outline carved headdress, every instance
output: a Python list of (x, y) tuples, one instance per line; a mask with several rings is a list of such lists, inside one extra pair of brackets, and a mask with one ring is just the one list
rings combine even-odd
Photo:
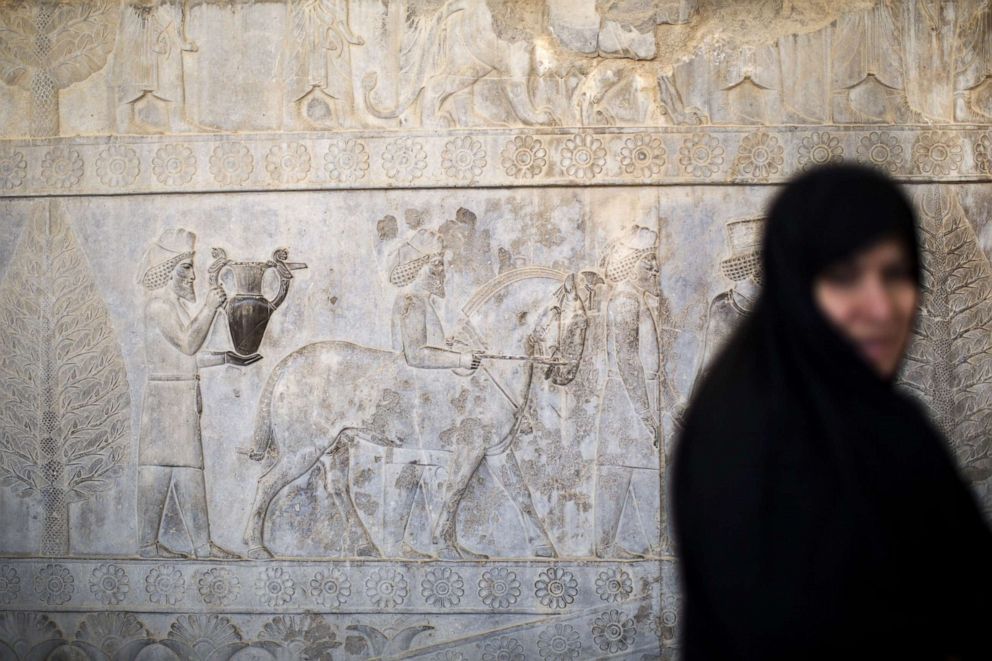
[(658, 236), (655, 231), (641, 225), (634, 225), (610, 246), (601, 263), (607, 279), (612, 282), (620, 282), (627, 279), (641, 260), (657, 252)]
[(756, 280), (760, 277), (761, 243), (763, 236), (765, 218), (760, 216), (735, 220), (727, 223), (726, 228), (728, 246), (731, 252), (730, 256), (721, 262), (721, 271), (726, 278), (734, 282), (739, 282), (753, 276)]
[(420, 229), (397, 248), (392, 255), (389, 276), (390, 283), (400, 287), (408, 285), (416, 278), (422, 267), (428, 263), (437, 255), (443, 253), (444, 247), (441, 237), (437, 233), (424, 229)]
[(149, 246), (139, 266), (136, 281), (148, 290), (156, 290), (162, 287), (168, 282), (173, 271), (178, 263), (193, 257), (196, 235), (182, 228), (164, 230), (158, 240)]

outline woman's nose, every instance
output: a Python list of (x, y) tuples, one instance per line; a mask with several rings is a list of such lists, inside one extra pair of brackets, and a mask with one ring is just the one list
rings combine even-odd
[(883, 322), (888, 322), (891, 318), (895, 309), (894, 302), (892, 298), (892, 294), (880, 278), (873, 278), (866, 285), (862, 300), (862, 307), (865, 314), (874, 321)]

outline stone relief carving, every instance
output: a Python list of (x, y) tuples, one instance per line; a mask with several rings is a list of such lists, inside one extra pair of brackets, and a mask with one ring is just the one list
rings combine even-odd
[(931, 410), (938, 425), (950, 440), (965, 475), (974, 483), (986, 482), (992, 474), (992, 449), (987, 435), (992, 419), (992, 386), (988, 377), (992, 362), (989, 331), (992, 327), (992, 268), (980, 247), (955, 191), (935, 187), (918, 196), (917, 204), (921, 211), (921, 236), (924, 248), (924, 293), (921, 317), (902, 377), (902, 383), (911, 392), (919, 396)]
[(364, 40), (353, 32), (349, 22), (349, 0), (292, 0), (288, 8), (290, 31), (284, 69), (287, 82), (287, 94), (297, 116), (308, 127), (344, 127), (356, 124), (354, 91), (352, 85), (351, 48), (364, 45)]
[(16, 85), (30, 92), (30, 133), (34, 136), (58, 135), (60, 124), (59, 94), (61, 90), (88, 77), (103, 67), (115, 43), (114, 34), (118, 20), (114, 0), (99, 0), (85, 3), (65, 2), (48, 2), (40, 3), (18, 2), (5, 3), (0, 9), (0, 79), (10, 85)]
[(123, 359), (112, 324), (90, 268), (56, 201), (39, 206), (24, 233), (0, 290), (0, 348), (0, 405), (0, 484), (24, 498), (39, 499), (44, 523), (39, 551), (44, 555), (67, 555), (70, 550), (70, 504), (89, 499), (110, 488), (122, 473), (130, 439), (130, 399)]
[(115, 128), (117, 132), (130, 133), (178, 132), (197, 128), (189, 118), (186, 103), (185, 59), (199, 50), (186, 34), (191, 0), (166, 1), (158, 0), (124, 0), (120, 9), (120, 30), (112, 68), (111, 78), (116, 106)]

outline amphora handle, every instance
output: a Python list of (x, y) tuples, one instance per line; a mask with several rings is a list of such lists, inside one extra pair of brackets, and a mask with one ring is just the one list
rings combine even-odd
[(290, 282), (293, 278), (292, 271), (299, 270), (307, 268), (307, 264), (296, 262), (288, 262), (288, 248), (281, 247), (276, 249), (272, 254), (272, 259), (266, 263), (267, 268), (275, 268), (279, 281), (279, 286), (278, 290), (270, 302), (272, 309), (278, 308), (285, 299), (288, 292)]

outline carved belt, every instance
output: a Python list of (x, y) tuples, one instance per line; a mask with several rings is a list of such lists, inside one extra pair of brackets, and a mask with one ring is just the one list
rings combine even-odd
[(149, 374), (146, 380), (153, 381), (177, 382), (192, 381), (199, 381), (200, 377), (199, 374), (190, 375), (186, 374), (164, 373), (159, 373), (155, 374)]

